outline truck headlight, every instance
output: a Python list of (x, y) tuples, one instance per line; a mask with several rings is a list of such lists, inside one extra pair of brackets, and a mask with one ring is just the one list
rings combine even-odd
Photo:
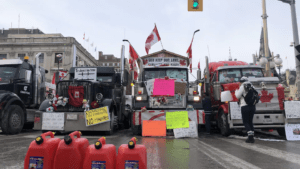
[(193, 100), (196, 102), (200, 101), (200, 97), (198, 96), (194, 96)]
[(141, 101), (142, 100), (142, 96), (137, 96), (136, 99), (137, 101)]

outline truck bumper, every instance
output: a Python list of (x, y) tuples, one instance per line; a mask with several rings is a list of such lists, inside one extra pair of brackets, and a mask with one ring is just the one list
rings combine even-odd
[[(84, 112), (46, 112), (36, 111), (34, 117), (34, 130), (43, 130), (58, 131), (67, 132), (79, 130), (80, 131), (109, 131), (110, 129), (110, 121), (99, 124), (98, 124), (91, 126), (86, 126), (86, 122), (84, 114)], [(58, 121), (52, 120), (53, 126), (49, 125), (49, 121), (46, 125), (42, 123), (48, 120), (43, 118), (44, 113), (59, 113), (64, 116), (59, 119), (56, 120)], [(60, 126), (59, 128), (56, 126)]]
[[(166, 119), (166, 112), (174, 112), (179, 110), (147, 110), (144, 112), (138, 111), (134, 111), (132, 117), (133, 125), (138, 126), (142, 125), (144, 119), (145, 120), (160, 120), (165, 121)], [(188, 111), (189, 122), (190, 121), (195, 121), (197, 125), (198, 124), (203, 124), (205, 123), (204, 112), (203, 110), (195, 110), (193, 111)]]
[[(284, 114), (254, 114), (253, 122), (254, 126), (254, 128), (281, 128), (285, 126), (285, 119)], [(230, 126), (230, 128), (244, 128), (243, 122), (242, 119), (228, 119)]]

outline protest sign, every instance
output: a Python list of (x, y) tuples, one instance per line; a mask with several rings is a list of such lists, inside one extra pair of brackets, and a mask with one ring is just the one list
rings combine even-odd
[(181, 138), (186, 137), (197, 138), (198, 136), (198, 132), (196, 124), (194, 121), (190, 121), (189, 124), (189, 128), (178, 128), (173, 130), (174, 132), (175, 139), (176, 138)]
[(90, 126), (106, 122), (110, 121), (110, 116), (108, 110), (109, 110), (107, 106), (103, 107), (95, 109), (90, 110), (85, 112), (85, 114), (86, 126)]
[(287, 119), (298, 118), (300, 118), (300, 112), (299, 114), (300, 106), (300, 101), (286, 101), (285, 100), (284, 105), (286, 116)]
[(174, 96), (175, 90), (175, 83), (173, 79), (166, 80), (164, 79), (155, 79), (154, 83), (153, 94), (153, 95), (160, 96)]
[(142, 135), (143, 136), (166, 136), (166, 121), (161, 121), (147, 120), (143, 120)]
[(176, 111), (174, 112), (166, 112), (166, 121), (167, 129), (184, 128), (188, 128), (189, 126), (188, 112), (186, 111)]
[(239, 106), (237, 102), (230, 102), (230, 111), (231, 119), (242, 119), (241, 111), (241, 107)]
[(287, 140), (292, 141), (300, 140), (300, 124), (285, 124), (285, 128), (286, 138)]
[(42, 130), (64, 130), (64, 113), (43, 113), (42, 124)]

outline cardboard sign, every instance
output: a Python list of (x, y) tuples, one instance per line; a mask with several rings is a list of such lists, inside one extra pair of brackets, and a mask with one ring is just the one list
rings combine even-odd
[(186, 111), (177, 111), (175, 112), (166, 112), (166, 121), (167, 129), (186, 128), (190, 127), (189, 126), (188, 112)]
[(147, 120), (143, 120), (142, 135), (143, 136), (166, 136), (166, 121), (159, 121)]
[(154, 83), (155, 79), (151, 79), (149, 80), (148, 80), (144, 82), (145, 84), (148, 96), (152, 95), (153, 91)]
[(285, 100), (284, 105), (286, 116), (287, 119), (298, 118), (300, 118), (300, 112), (299, 114), (300, 106), (300, 101), (286, 101)]
[(64, 130), (64, 113), (43, 113), (42, 126), (42, 130)]
[(198, 138), (198, 132), (197, 127), (195, 121), (190, 121), (189, 124), (189, 128), (178, 128), (173, 130), (174, 132), (175, 139), (176, 138), (181, 138), (185, 137)]
[(300, 140), (300, 124), (285, 124), (285, 131), (287, 140), (291, 141)]
[(175, 94), (178, 94), (179, 93), (183, 95), (184, 93), (185, 95), (186, 87), (187, 84), (183, 82), (175, 82)]
[(86, 126), (90, 126), (106, 122), (110, 121), (110, 115), (108, 111), (109, 110), (107, 106), (103, 107), (91, 110), (85, 112)]
[(75, 68), (75, 72), (74, 73), (75, 77), (74, 77), (75, 79), (84, 80), (91, 80), (96, 81), (97, 79), (97, 69), (95, 68)]
[(153, 95), (160, 96), (174, 96), (175, 88), (175, 83), (173, 79), (166, 80), (162, 79), (155, 79), (154, 83), (153, 94)]
[(230, 111), (231, 119), (242, 119), (241, 108), (238, 104), (237, 102), (230, 102)]

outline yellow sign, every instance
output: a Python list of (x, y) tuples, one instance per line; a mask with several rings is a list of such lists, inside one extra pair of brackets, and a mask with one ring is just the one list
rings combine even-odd
[(110, 121), (110, 117), (108, 111), (108, 107), (106, 106), (107, 107), (103, 107), (91, 110), (85, 112), (86, 126), (89, 126), (102, 123), (109, 121)]
[(177, 111), (175, 112), (166, 112), (166, 123), (167, 129), (186, 128), (189, 128), (189, 124), (188, 113), (187, 111)]
[(188, 0), (188, 11), (203, 11), (203, 0)]

